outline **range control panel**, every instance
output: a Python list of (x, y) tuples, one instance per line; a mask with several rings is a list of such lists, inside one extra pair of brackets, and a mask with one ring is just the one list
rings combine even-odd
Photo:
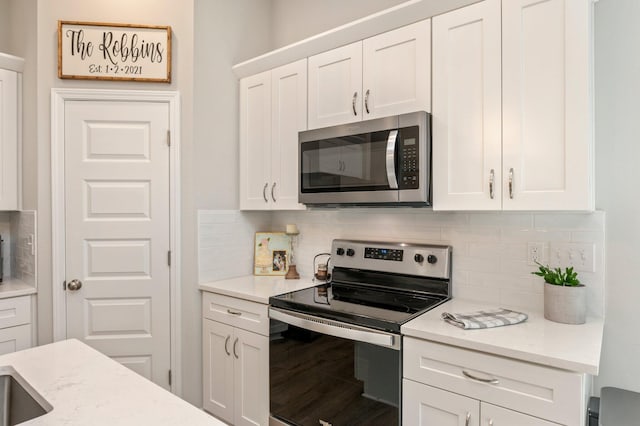
[(351, 240), (334, 240), (332, 244), (331, 259), (331, 264), (337, 267), (358, 269), (438, 278), (449, 279), (451, 274), (451, 256), (452, 248), (449, 246), (411, 243), (375, 242)]

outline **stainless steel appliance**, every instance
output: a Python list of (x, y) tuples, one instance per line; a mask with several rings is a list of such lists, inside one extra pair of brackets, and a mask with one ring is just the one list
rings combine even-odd
[(314, 425), (401, 425), (402, 342), (400, 325), (451, 298), (451, 246), (341, 240), (333, 240), (331, 254), (332, 273), (331, 282), (270, 298), (270, 396), (271, 424)]
[(423, 112), (413, 113), (306, 131), (299, 133), (299, 149), (300, 171), (299, 202), (310, 205), (429, 205), (431, 201), (431, 147), (430, 114)]

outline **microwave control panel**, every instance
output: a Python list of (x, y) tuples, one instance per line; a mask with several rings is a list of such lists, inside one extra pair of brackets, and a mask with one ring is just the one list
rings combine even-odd
[(401, 136), (398, 145), (398, 160), (399, 164), (397, 177), (399, 189), (419, 189), (419, 142), (418, 127), (408, 127), (401, 130)]

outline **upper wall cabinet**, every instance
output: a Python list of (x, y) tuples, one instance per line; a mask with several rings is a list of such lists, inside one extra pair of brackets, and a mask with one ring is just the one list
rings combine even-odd
[(306, 130), (307, 110), (307, 61), (305, 59), (265, 72), (240, 80), (240, 210), (288, 210), (305, 208), (298, 201), (298, 131)]
[(308, 122), (311, 129), (421, 110), (430, 111), (431, 87), (431, 20), (427, 19), (371, 38), (309, 57), (309, 99)]
[(487, 0), (479, 3), (433, 18), (433, 154), (434, 210), (592, 210), (594, 206), (592, 118), (591, 114), (592, 62), (591, 1), (587, 0)]
[(23, 59), (8, 55), (0, 54), (0, 210), (20, 210), (20, 175), (19, 156), (21, 141), (21, 109), (22, 105), (21, 98), (22, 74)]

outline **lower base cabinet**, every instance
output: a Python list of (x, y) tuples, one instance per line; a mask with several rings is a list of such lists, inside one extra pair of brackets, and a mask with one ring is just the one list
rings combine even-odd
[(215, 321), (203, 319), (203, 368), (204, 384), (203, 407), (206, 411), (235, 426), (254, 425), (267, 425), (269, 409), (268, 404), (269, 369), (268, 360), (269, 341), (268, 337)]
[(10, 298), (0, 299), (0, 355), (22, 350), (32, 347), (31, 326), (31, 296), (21, 296)]
[(506, 409), (471, 398), (412, 381), (404, 378), (403, 383), (403, 425), (426, 426), (552, 426), (559, 425), (541, 419)]

